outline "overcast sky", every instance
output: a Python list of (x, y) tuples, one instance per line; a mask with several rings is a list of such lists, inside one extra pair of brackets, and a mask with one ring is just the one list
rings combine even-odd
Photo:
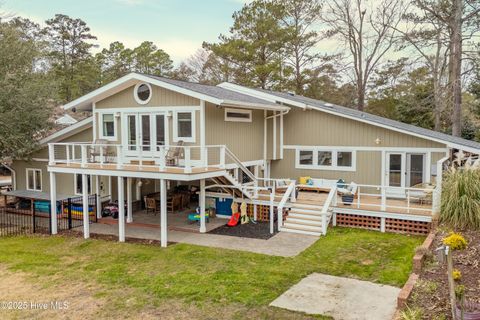
[(51, 18), (57, 13), (66, 14), (74, 18), (80, 18), (86, 22), (94, 35), (98, 37), (97, 44), (101, 47), (106, 47), (112, 42), (117, 40), (132, 48), (146, 40), (152, 41), (160, 48), (164, 49), (172, 58), (176, 64), (194, 53), (201, 45), (203, 41), (215, 42), (220, 33), (227, 33), (233, 21), (232, 16), (233, 12), (240, 9), (247, 0), (1, 0), (2, 11), (28, 18), (43, 25), (45, 20)]

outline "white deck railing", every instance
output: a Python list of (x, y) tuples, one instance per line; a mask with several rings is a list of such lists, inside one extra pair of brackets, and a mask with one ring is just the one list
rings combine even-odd
[(356, 192), (352, 201), (343, 201), (341, 197), (338, 203), (343, 205), (347, 205), (352, 208), (361, 209), (366, 209), (370, 208), (377, 209), (376, 211), (392, 211), (402, 213), (417, 213), (431, 215), (433, 211), (433, 197), (437, 189), (435, 188), (394, 187), (375, 185), (358, 184)]
[(154, 146), (149, 145), (141, 146), (135, 146), (135, 150), (130, 150), (124, 145), (118, 144), (76, 143), (49, 143), (49, 164), (54, 165), (58, 164), (77, 165), (84, 167), (93, 164), (106, 165), (104, 164), (114, 165), (120, 169), (128, 165), (136, 165), (146, 168), (154, 168), (160, 171), (164, 171), (170, 168), (183, 168), (185, 173), (191, 173), (193, 168), (202, 168), (206, 171), (210, 168), (228, 169), (229, 168), (240, 168), (245, 176), (253, 183), (255, 180), (253, 175), (227, 147), (223, 145), (195, 146)]

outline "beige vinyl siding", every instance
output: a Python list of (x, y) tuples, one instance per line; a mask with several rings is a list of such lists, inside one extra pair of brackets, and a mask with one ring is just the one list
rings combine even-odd
[(381, 152), (358, 151), (356, 155), (357, 167), (356, 171), (317, 170), (305, 169), (299, 169), (295, 168), (295, 150), (284, 150), (284, 156), (283, 160), (276, 160), (271, 162), (271, 178), (286, 178), (297, 179), (301, 176), (309, 176), (313, 178), (338, 179), (342, 178), (346, 181), (354, 181), (361, 184), (380, 184), (381, 180)]
[(139, 104), (135, 101), (134, 94), (134, 85), (102, 100), (96, 102), (95, 107), (97, 109), (112, 108), (133, 108), (137, 106), (141, 107), (152, 106), (150, 107), (171, 106), (199, 106), (200, 102), (198, 99), (166, 89), (153, 85), (152, 86), (152, 96), (150, 100), (147, 104)]
[[(48, 147), (43, 147), (42, 149), (32, 154), (31, 158), (45, 159), (45, 161), (36, 161), (32, 160), (28, 161), (24, 160), (14, 160), (12, 166), (16, 173), (17, 190), (26, 189), (26, 169), (31, 168), (42, 169), (42, 192), (50, 192), (50, 185), (49, 174), (47, 170), (48, 162)], [(61, 194), (74, 195), (74, 178), (73, 174), (64, 174), (56, 173), (57, 181), (57, 193)], [(92, 129), (91, 127), (59, 141), (60, 142), (91, 142), (93, 137)]]
[[(421, 148), (425, 147), (434, 148), (446, 148), (444, 144), (383, 128), (369, 124), (314, 110), (306, 110), (292, 109), (284, 118), (284, 145), (291, 145), (318, 146), (358, 146), (381, 147), (412, 147)], [(378, 137), (381, 141), (379, 145), (374, 142)]]
[(206, 103), (205, 110), (205, 131), (206, 145), (226, 145), (242, 161), (263, 160), (264, 125), (264, 110), (252, 110), (252, 122), (239, 122), (225, 121), (225, 108), (217, 108), (214, 104)]
[[(418, 152), (426, 152), (428, 148), (446, 148), (446, 145), (383, 128), (318, 111), (312, 110), (305, 111), (298, 109), (292, 109), (284, 118), (284, 145), (295, 146), (329, 146), (370, 147), (379, 148), (379, 151), (356, 151), (356, 171), (325, 170), (309, 169), (295, 169), (295, 149), (284, 149), (284, 160), (275, 160), (271, 162), (271, 178), (291, 178), (296, 179), (301, 176), (310, 176), (316, 178), (338, 179), (342, 178), (348, 181), (354, 181), (361, 184), (380, 184), (382, 175), (381, 171), (382, 159), (381, 148), (422, 148)], [(444, 153), (432, 153), (431, 164), (433, 165), (444, 156)], [(376, 138), (380, 138), (380, 145), (375, 142)]]

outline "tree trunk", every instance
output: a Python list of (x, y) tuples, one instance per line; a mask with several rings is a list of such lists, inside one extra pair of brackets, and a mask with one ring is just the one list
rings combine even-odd
[(357, 96), (358, 100), (357, 105), (357, 109), (360, 111), (364, 111), (365, 103), (365, 91), (363, 83), (360, 81), (358, 82), (357, 83)]
[(463, 5), (462, 0), (453, 0), (454, 10), (454, 16), (452, 28), (452, 42), (451, 49), (452, 47), (451, 62), (451, 76), (450, 81), (452, 96), (452, 135), (457, 136), (461, 136), (462, 127), (461, 124), (462, 90), (461, 79), (462, 53), (462, 21)]

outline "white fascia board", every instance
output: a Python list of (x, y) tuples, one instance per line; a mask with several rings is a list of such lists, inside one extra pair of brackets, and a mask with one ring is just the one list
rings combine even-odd
[(222, 106), (239, 108), (248, 109), (272, 110), (275, 111), (286, 111), (290, 110), (290, 108), (285, 106), (277, 105), (279, 106), (251, 103), (239, 102), (227, 100), (223, 100), (222, 105), (221, 103)]
[(238, 85), (231, 83), (225, 82), (218, 85), (219, 87), (230, 90), (240, 93), (255, 97), (261, 99), (274, 103), (279, 102), (286, 103), (290, 105), (304, 109), (308, 108), (306, 104), (276, 96), (277, 95), (270, 94), (246, 87)]
[(47, 166), (47, 172), (94, 175), (107, 176), (115, 176), (136, 178), (155, 179), (161, 179), (185, 181), (193, 181), (201, 179), (207, 179), (215, 177), (223, 176), (227, 173), (225, 170), (213, 171), (208, 171), (204, 173), (185, 174), (177, 173), (142, 171), (132, 171), (112, 169), (99, 169), (79, 168), (75, 168), (52, 166)]
[(64, 105), (64, 109), (70, 109), (74, 107), (81, 108), (92, 103), (103, 99), (130, 86), (139, 82), (144, 82), (156, 85), (163, 88), (187, 95), (216, 104), (220, 105), (223, 101), (219, 99), (193, 91), (186, 89), (143, 75), (135, 73), (130, 73), (83, 96)]
[(65, 138), (90, 127), (93, 125), (93, 117), (89, 117), (56, 132), (40, 140), (39, 143), (42, 145), (46, 144), (53, 141), (56, 141), (61, 138)]

